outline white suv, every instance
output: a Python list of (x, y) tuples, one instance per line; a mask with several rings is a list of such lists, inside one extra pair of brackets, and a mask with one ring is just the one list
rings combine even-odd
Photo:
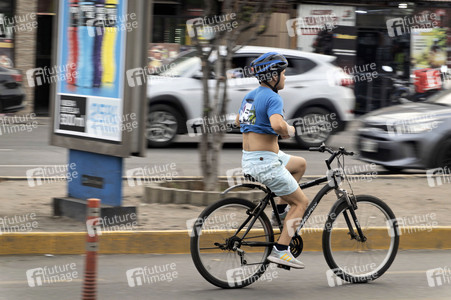
[[(232, 60), (232, 65), (236, 68), (247, 69), (251, 61), (266, 52), (278, 52), (285, 56), (289, 62), (286, 71), (285, 88), (279, 92), (284, 101), (285, 118), (290, 121), (299, 120), (295, 125), (297, 129), (296, 141), (304, 148), (319, 145), (327, 140), (333, 133), (344, 130), (347, 121), (352, 120), (355, 101), (353, 90), (349, 86), (352, 82), (351, 77), (347, 75), (339, 68), (334, 65), (336, 57), (287, 49), (246, 46), (235, 53)], [(162, 72), (157, 76), (151, 76), (148, 82), (147, 94), (149, 106), (146, 135), (150, 147), (166, 147), (172, 143), (177, 134), (183, 134), (188, 132), (187, 121), (193, 119), (202, 117), (203, 98), (202, 77), (200, 59), (196, 55), (196, 50), (181, 53), (173, 62), (170, 69)], [(259, 86), (256, 78), (228, 78), (228, 93), (230, 101), (227, 108), (228, 116), (238, 113), (242, 100), (247, 93)], [(217, 80), (213, 78), (208, 81), (213, 96)], [(235, 118), (229, 117), (229, 123), (233, 122)]]

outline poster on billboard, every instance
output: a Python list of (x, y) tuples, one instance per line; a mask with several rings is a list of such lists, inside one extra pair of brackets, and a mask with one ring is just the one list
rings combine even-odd
[(411, 51), (413, 67), (413, 70), (428, 68), (440, 68), (447, 63), (446, 42), (447, 38), (445, 29), (439, 28), (434, 28), (432, 29), (419, 29), (411, 31)]
[(451, 13), (451, 9), (436, 8), (438, 9), (417, 9), (410, 21), (412, 29), (411, 30), (411, 52), (413, 71), (426, 68), (439, 68), (444, 65), (447, 65), (448, 50), (447, 45), (447, 30), (449, 30), (451, 23), (449, 19), (444, 17)]
[[(312, 4), (300, 4), (298, 7), (298, 12), (296, 21), (292, 24), (296, 32), (297, 40), (297, 49), (300, 50), (310, 52), (314, 52), (315, 48), (321, 47), (324, 48), (321, 52), (324, 54), (332, 54), (332, 45), (333, 31), (339, 26), (343, 27), (348, 26), (355, 27), (355, 7), (349, 6), (318, 5)], [(326, 42), (330, 39), (330, 43)], [(321, 42), (321, 46), (317, 44)]]
[(56, 65), (62, 76), (56, 83), (56, 91), (54, 111), (54, 133), (118, 142), (122, 142), (122, 133), (121, 128), (123, 112), (124, 86), (123, 86), (125, 70), (125, 41), (127, 29), (127, 0), (86, 1), (62, 0), (59, 7), (58, 42), (58, 49)]
[(433, 9), (417, 9), (411, 18), (411, 28), (410, 32), (411, 46), (411, 72), (412, 76), (415, 80), (415, 87), (417, 92), (440, 89), (444, 87), (448, 88), (449, 83), (448, 76), (450, 52), (448, 46), (448, 33), (451, 26), (451, 22), (447, 17), (451, 13), (450, 9), (437, 8)]

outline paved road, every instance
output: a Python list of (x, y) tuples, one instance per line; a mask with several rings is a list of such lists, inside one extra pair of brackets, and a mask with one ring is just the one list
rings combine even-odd
[[(440, 287), (438, 278), (432, 278), (435, 287), (430, 287), (427, 278), (426, 271), (430, 269), (451, 267), (451, 251), (404, 251), (399, 253), (390, 270), (380, 278), (372, 283), (356, 285), (347, 284), (330, 287), (325, 273), (328, 269), (321, 252), (307, 252), (301, 255), (303, 261), (306, 265), (306, 270), (287, 271), (275, 268), (264, 274), (266, 281), (261, 281), (243, 289), (235, 290), (222, 290), (206, 282), (197, 272), (189, 255), (103, 255), (99, 257), (98, 299), (118, 300), (135, 299), (272, 299), (278, 297), (282, 299), (335, 299), (451, 299), (451, 274), (442, 279)], [(0, 258), (0, 299), (11, 300), (19, 299), (48, 300), (54, 299), (61, 300), (80, 299), (84, 261), (82, 256), (60, 256), (54, 257), (32, 256), (9, 256)], [(27, 270), (37, 268), (63, 268), (64, 265), (79, 276), (71, 282), (44, 283), (40, 286), (30, 287), (26, 274)], [(126, 270), (145, 266), (152, 270), (156, 267), (162, 281), (133, 287), (129, 287), (126, 275)], [(37, 281), (30, 281), (38, 285)]]
[[(0, 135), (0, 176), (25, 176), (27, 169), (41, 167), (47, 165), (58, 165), (67, 164), (68, 154), (67, 149), (48, 145), (50, 132), (49, 125), (41, 125), (29, 132), (25, 131)], [(186, 135), (177, 137), (177, 142), (171, 147), (163, 149), (147, 149), (147, 156), (143, 158), (133, 157), (125, 159), (124, 171), (129, 169), (147, 166), (160, 165), (175, 163), (178, 176), (198, 176), (202, 174), (199, 165), (199, 156), (197, 146), (198, 139)], [(240, 167), (241, 153), (240, 135), (230, 134), (226, 136), (226, 142), (220, 158), (220, 175), (226, 175), (226, 170)], [(305, 175), (321, 175), (325, 174), (324, 160), (328, 155), (299, 150), (294, 142), (281, 142), (282, 149), (289, 154), (303, 156), (308, 160), (308, 168)], [(355, 150), (355, 141), (354, 134), (355, 126), (351, 126), (351, 129), (331, 138), (328, 144), (335, 147), (342, 146), (349, 150)], [(348, 165), (361, 165), (365, 163), (354, 159), (348, 159)], [(378, 167), (379, 174), (384, 173), (384, 169)]]

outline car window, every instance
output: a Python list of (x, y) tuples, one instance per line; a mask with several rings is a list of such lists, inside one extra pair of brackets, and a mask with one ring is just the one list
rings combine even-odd
[(287, 58), (288, 62), (288, 66), (285, 75), (289, 76), (290, 75), (297, 75), (305, 73), (309, 71), (315, 67), (316, 63), (308, 59), (302, 58)]
[(239, 56), (237, 57), (233, 57), (232, 60), (232, 69), (239, 68), (243, 68), (248, 67), (248, 57), (244, 56)]
[(196, 52), (193, 52), (179, 57), (174, 60), (168, 65), (164, 66), (159, 69), (162, 71), (154, 73), (157, 75), (173, 77), (179, 77), (184, 76), (184, 74), (190, 71), (194, 68), (198, 68), (200, 65), (200, 58), (196, 56)]
[[(305, 58), (301, 58), (287, 57), (288, 65), (286, 70), (285, 75), (289, 76), (292, 75), (298, 75), (307, 72), (315, 67), (317, 64), (310, 60)], [(249, 68), (249, 66), (252, 61), (260, 56), (259, 54), (249, 56), (244, 56), (234, 57), (232, 61), (232, 65), (236, 65), (239, 68)], [(253, 75), (246, 71), (245, 77), (252, 77)]]
[(231, 64), (232, 68), (226, 71), (228, 79), (235, 78), (254, 77), (250, 71), (249, 65), (251, 60), (249, 56), (245, 56), (241, 55), (239, 56), (234, 56), (232, 59)]

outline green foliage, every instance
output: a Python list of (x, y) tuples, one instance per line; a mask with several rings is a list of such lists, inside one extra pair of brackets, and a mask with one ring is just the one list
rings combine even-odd
[(244, 6), (243, 5), (242, 10), (239, 14), (239, 19), (244, 21), (247, 22), (251, 22), (253, 14), (254, 14), (253, 7), (251, 6)]
[(265, 25), (260, 25), (257, 30), (257, 34), (261, 34), (266, 31), (267, 26)]

